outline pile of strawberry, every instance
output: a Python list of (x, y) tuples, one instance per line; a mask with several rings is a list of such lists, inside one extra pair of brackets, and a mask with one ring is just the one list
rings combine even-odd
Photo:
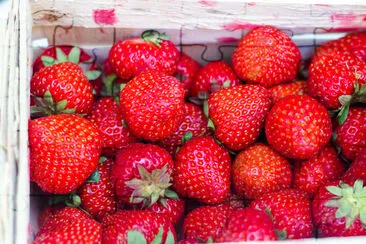
[(78, 47), (66, 46), (50, 47), (36, 60), (31, 85), (32, 119), (29, 123), (30, 177), (45, 193), (50, 193), (49, 206), (45, 207), (39, 218), (40, 229), (33, 243), (177, 243), (195, 243), (290, 239), (338, 236), (366, 235), (366, 149), (366, 107), (361, 104), (366, 101), (366, 33), (354, 33), (337, 40), (325, 43), (317, 49), (309, 67), (307, 81), (298, 79), (301, 62), (301, 51), (286, 34), (274, 27), (265, 26), (253, 29), (241, 39), (232, 55), (232, 67), (222, 61), (211, 62), (203, 67), (187, 55), (179, 52), (176, 46), (163, 35), (155, 31), (145, 31), (141, 37), (118, 41), (111, 49), (101, 71), (90, 56)]

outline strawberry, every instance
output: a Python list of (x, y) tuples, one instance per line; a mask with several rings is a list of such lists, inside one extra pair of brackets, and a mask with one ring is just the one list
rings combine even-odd
[(340, 148), (343, 156), (350, 160), (354, 160), (359, 153), (362, 149), (366, 148), (366, 107), (351, 107), (348, 114), (346, 119), (343, 124), (337, 124), (335, 128), (334, 134), (335, 138), (335, 142)]
[(345, 173), (341, 178), (342, 181), (350, 185), (353, 185), (355, 181), (359, 179), (364, 181), (365, 183), (366, 181), (366, 149), (363, 149), (352, 163), (348, 169)]
[(100, 156), (102, 145), (100, 134), (91, 122), (81, 117), (75, 115), (61, 114), (39, 118), (29, 122), (30, 165), (30, 172), (31, 180), (36, 182), (42, 189), (43, 191), (58, 194), (65, 194), (75, 190), (78, 187), (95, 171)]
[(306, 95), (307, 93), (307, 82), (305, 81), (295, 81), (290, 83), (280, 84), (275, 86), (269, 89), (271, 96), (273, 104), (275, 103), (282, 98), (289, 95), (297, 95), (295, 94), (302, 95)]
[(64, 206), (62, 205), (51, 205), (53, 206), (49, 206), (43, 209), (39, 215), (38, 220), (38, 224), (41, 229), (42, 227), (50, 218), (63, 209), (64, 209)]
[(272, 215), (272, 219), (276, 229), (286, 234), (286, 239), (298, 239), (309, 238), (313, 236), (313, 231), (311, 211), (311, 203), (307, 196), (304, 192), (294, 189), (286, 189), (276, 192), (272, 192), (264, 194), (259, 198), (255, 200), (251, 203), (250, 207), (265, 211)]
[(167, 75), (173, 75), (176, 70), (179, 59), (179, 51), (173, 43), (167, 39), (166, 35), (155, 31), (149, 30), (142, 33), (141, 38), (132, 38), (124, 40), (121, 40), (115, 43), (110, 50), (108, 58), (110, 65), (120, 79), (130, 79), (137, 75), (141, 72), (147, 70), (156, 70)]
[(171, 135), (179, 126), (183, 120), (184, 114), (184, 90), (181, 84), (176, 78), (155, 72), (144, 72), (129, 81), (120, 94), (120, 103), (123, 116), (132, 134), (139, 138), (154, 141), (165, 139)]
[(99, 223), (91, 218), (84, 212), (76, 208), (66, 207), (55, 214), (48, 219), (38, 232), (34, 241), (33, 244), (48, 243), (84, 243), (86, 244), (101, 243), (102, 239), (102, 229), (100, 223)]
[(338, 180), (345, 171), (345, 165), (338, 157), (336, 150), (332, 146), (328, 145), (323, 149), (315, 156), (305, 161), (295, 161), (294, 178), (294, 188), (299, 189), (307, 193), (310, 197), (314, 197), (320, 187), (332, 181)]
[(292, 173), (290, 164), (287, 159), (282, 156), (266, 145), (261, 143), (257, 143), (242, 151), (237, 156), (232, 167), (232, 180), (233, 188), (237, 194), (244, 198), (251, 199), (256, 199), (265, 193), (277, 191), (283, 189), (290, 188), (292, 179)]
[(290, 95), (278, 101), (269, 112), (266, 118), (265, 125), (265, 130), (268, 143), (277, 151), (287, 157), (294, 159), (308, 159), (315, 155), (329, 142), (332, 131), (332, 126), (330, 117), (325, 107), (323, 106), (314, 99), (305, 95)]
[(314, 219), (314, 223), (318, 231), (318, 236), (321, 237), (344, 236), (351, 236), (366, 235), (366, 229), (365, 227), (366, 223), (365, 212), (366, 208), (365, 197), (366, 187), (363, 186), (363, 180), (356, 180), (353, 187), (339, 181), (332, 182), (320, 188), (319, 191), (315, 197), (312, 206)]
[(34, 100), (38, 107), (33, 109), (34, 112), (41, 112), (46, 114), (67, 113), (87, 114), (91, 110), (93, 103), (93, 95), (91, 86), (81, 67), (76, 64), (69, 62), (65, 62), (52, 65), (44, 68), (35, 73), (31, 80), (31, 93)]
[(179, 223), (184, 214), (185, 208), (185, 200), (181, 198), (179, 199), (174, 199), (168, 198), (158, 202), (152, 205), (151, 207), (147, 208), (147, 209), (159, 214), (163, 214), (167, 216), (172, 224), (175, 226)]
[(214, 137), (206, 136), (194, 138), (185, 143), (176, 156), (175, 161), (174, 184), (174, 188), (180, 195), (194, 199), (207, 204), (215, 204), (223, 202), (228, 196), (230, 189), (230, 175), (231, 165), (229, 152), (214, 141)]
[(283, 32), (272, 26), (263, 26), (255, 28), (242, 38), (239, 43), (237, 48), (233, 51), (232, 60), (233, 68), (239, 78), (249, 83), (260, 84), (267, 88), (288, 81), (292, 81), (295, 77), (300, 67), (301, 59), (301, 54), (299, 49), (291, 39)]
[(232, 212), (227, 221), (224, 229), (222, 233), (218, 239), (218, 242), (226, 242), (261, 241), (266, 241), (277, 240), (275, 229), (271, 219), (265, 212), (250, 208), (246, 208), (238, 210)]
[(103, 244), (112, 244), (117, 243), (121, 244), (134, 243), (175, 243), (176, 239), (176, 234), (173, 226), (165, 215), (158, 214), (150, 211), (142, 210), (124, 210), (105, 217), (102, 222), (103, 232)]
[(185, 53), (181, 53), (181, 54), (177, 67), (175, 74), (175, 75), (183, 84), (185, 91), (185, 97), (190, 97), (191, 95), (192, 90), (192, 86), (194, 82), (194, 79), (199, 70), (200, 70), (201, 66), (199, 63), (186, 54)]
[(240, 84), (240, 80), (239, 80), (230, 66), (223, 61), (214, 61), (207, 64), (202, 68), (198, 72), (194, 79), (194, 81), (192, 84), (192, 94), (190, 94), (194, 97), (201, 98), (205, 99), (211, 93), (223, 87), (228, 88), (226, 87), (231, 87)]
[(209, 116), (213, 123), (215, 128), (215, 134), (220, 141), (228, 148), (234, 150), (239, 150), (244, 148), (255, 142), (262, 130), (265, 118), (270, 107), (270, 96), (268, 91), (260, 85), (239, 85), (234, 87), (219, 90), (211, 94), (208, 99)]

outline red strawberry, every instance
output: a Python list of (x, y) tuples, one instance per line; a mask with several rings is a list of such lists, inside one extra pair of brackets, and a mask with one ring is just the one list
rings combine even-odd
[(109, 53), (108, 59), (117, 76), (123, 79), (130, 79), (139, 74), (139, 73), (148, 69), (156, 70), (167, 75), (173, 75), (176, 70), (180, 54), (175, 45), (170, 41), (168, 41), (166, 36), (155, 31), (150, 30), (142, 33), (141, 38), (132, 38), (125, 40), (121, 40), (114, 44)]
[(178, 128), (182, 121), (184, 116), (184, 90), (181, 84), (176, 78), (154, 72), (144, 72), (128, 82), (120, 94), (120, 102), (123, 116), (125, 119), (132, 134), (139, 138), (155, 141), (164, 139), (168, 137)]
[(277, 240), (275, 229), (271, 219), (265, 212), (250, 208), (237, 210), (232, 212), (226, 223), (226, 225), (222, 233), (218, 239), (218, 242), (232, 242), (255, 241), (266, 241)]
[(103, 244), (113, 244), (117, 243), (121, 244), (134, 243), (175, 243), (176, 239), (176, 234), (173, 226), (165, 215), (158, 214), (150, 211), (142, 210), (124, 210), (105, 217), (102, 222), (103, 232)]
[(101, 139), (98, 131), (91, 122), (81, 117), (74, 115), (60, 114), (36, 119), (29, 122), (30, 165), (30, 170), (31, 180), (36, 182), (42, 189), (43, 191), (58, 194), (65, 194), (75, 190), (78, 187), (95, 171), (100, 156), (102, 145)]
[(268, 88), (277, 84), (283, 83), (287, 81), (292, 81), (295, 77), (300, 67), (301, 58), (301, 54), (299, 49), (291, 39), (283, 32), (274, 27), (268, 26), (264, 26), (255, 28), (242, 38), (237, 47), (234, 51), (232, 57), (232, 62), (234, 70), (241, 79), (249, 83), (260, 84)]
[(51, 216), (41, 228), (36, 237), (33, 243), (35, 244), (48, 243), (86, 243), (91, 244), (96, 243), (101, 243), (102, 239), (102, 229), (100, 223), (99, 223), (91, 218), (84, 212), (76, 208), (67, 207), (55, 213), (55, 215)]
[(70, 113), (87, 114), (91, 110), (93, 103), (93, 95), (91, 86), (81, 67), (76, 64), (69, 62), (55, 64), (44, 68), (34, 74), (31, 80), (31, 93), (36, 103), (39, 107), (35, 112), (39, 112), (40, 111), (47, 114), (64, 113)]
[(261, 130), (262, 130), (265, 118), (270, 107), (270, 96), (268, 91), (260, 85), (239, 85), (237, 86), (225, 89), (221, 89), (211, 94), (208, 99), (209, 115), (215, 127), (215, 134), (220, 141), (228, 148), (234, 150), (239, 150), (244, 148), (255, 142), (258, 137)]
[(277, 85), (269, 89), (272, 98), (272, 102), (275, 103), (282, 98), (287, 96), (290, 95), (306, 95), (307, 93), (307, 82), (305, 81), (294, 81), (294, 82), (282, 84)]
[(285, 231), (286, 237), (288, 239), (299, 239), (313, 237), (313, 231), (311, 211), (311, 203), (305, 193), (301, 191), (293, 189), (285, 189), (278, 192), (273, 192), (264, 194), (260, 198), (255, 200), (251, 203), (250, 207), (268, 211), (272, 215), (272, 219), (275, 226), (279, 231)]
[(201, 66), (200, 64), (189, 56), (182, 52), (177, 66), (177, 71), (176, 69), (175, 75), (183, 84), (185, 91), (185, 97), (187, 97), (191, 96), (192, 84), (193, 86), (194, 79), (199, 70), (200, 70)]
[(65, 208), (64, 207), (63, 205), (52, 205), (54, 206), (49, 206), (43, 209), (39, 215), (38, 220), (38, 224), (40, 228), (53, 216), (61, 210)]
[(193, 238), (189, 239), (183, 239), (179, 241), (178, 240), (178, 244), (197, 244), (197, 240), (195, 239), (191, 239)]
[(158, 202), (152, 205), (151, 207), (147, 208), (147, 209), (160, 214), (165, 214), (169, 219), (174, 226), (176, 226), (184, 215), (185, 207), (185, 200), (183, 199), (170, 199), (168, 198)]
[(295, 163), (294, 178), (294, 188), (299, 189), (307, 193), (310, 197), (314, 197), (320, 187), (334, 180), (338, 180), (345, 171), (345, 165), (338, 157), (336, 150), (331, 146), (327, 146), (319, 152), (319, 154), (313, 157), (306, 161), (298, 161)]
[(312, 209), (313, 209), (314, 223), (317, 228), (319, 237), (346, 236), (351, 236), (366, 235), (366, 227), (365, 229), (366, 221), (366, 208), (365, 197), (366, 187), (363, 186), (363, 180), (359, 180), (354, 183), (353, 187), (338, 181), (330, 183), (325, 186), (321, 187), (313, 202)]
[(366, 181), (366, 149), (363, 149), (352, 163), (349, 168), (341, 178), (342, 181), (350, 185), (353, 185), (355, 181), (359, 179), (364, 181), (365, 183)]
[(192, 198), (204, 203), (210, 204), (214, 204), (222, 202), (227, 198), (230, 190), (230, 173), (231, 167), (230, 156), (227, 150), (217, 144), (213, 138), (209, 136), (202, 137), (197, 137), (186, 142), (176, 156), (175, 161), (174, 186), (177, 192), (182, 196)]
[(278, 101), (272, 108), (268, 114), (265, 123), (265, 129), (267, 140), (271, 147), (285, 156), (294, 159), (308, 159), (315, 155), (329, 142), (332, 131), (332, 126), (330, 117), (325, 107), (324, 107), (314, 99), (305, 95), (290, 95)]
[(290, 188), (292, 179), (292, 173), (290, 163), (282, 156), (265, 144), (258, 143), (253, 145), (239, 153), (236, 158), (232, 167), (232, 182), (235, 192), (244, 198), (251, 199), (256, 199), (265, 193), (277, 191), (283, 189)]
[(205, 98), (211, 93), (223, 87), (231, 87), (240, 84), (240, 80), (239, 80), (230, 66), (223, 61), (214, 61), (209, 63), (199, 70), (192, 84), (192, 97)]

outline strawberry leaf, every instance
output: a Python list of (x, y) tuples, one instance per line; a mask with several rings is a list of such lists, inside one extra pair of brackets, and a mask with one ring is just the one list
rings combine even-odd
[(175, 243), (175, 239), (173, 234), (170, 230), (167, 235), (167, 237), (165, 243), (166, 244), (174, 244)]
[(47, 105), (53, 105), (54, 102), (53, 101), (52, 95), (48, 89), (44, 94), (44, 98), (43, 96), (44, 101), (46, 101)]
[[(74, 114), (76, 110), (75, 108), (70, 108), (72, 109), (65, 109), (61, 112), (63, 113), (68, 114)], [(81, 116), (85, 116), (85, 114), (78, 114)]]
[(86, 77), (87, 75), (88, 80), (95, 80), (100, 76), (102, 72), (98, 70), (90, 70), (86, 72), (85, 73)]
[(158, 234), (157, 234), (151, 243), (152, 244), (160, 244), (162, 243), (163, 229), (164, 228), (160, 227)]
[(57, 60), (49, 56), (41, 56), (41, 60), (44, 66), (50, 66), (57, 63)]
[(102, 156), (101, 156), (99, 160), (99, 163), (103, 163), (108, 159), (106, 157)]
[(166, 189), (164, 193), (164, 195), (168, 198), (175, 199), (179, 199), (179, 197), (177, 193), (171, 190), (167, 189)]
[(87, 182), (92, 182), (96, 183), (100, 181), (100, 174), (98, 170), (95, 170), (88, 178), (86, 181)]
[(56, 48), (56, 57), (59, 62), (67, 62), (68, 60), (68, 58), (65, 54), (60, 48)]
[(78, 64), (80, 62), (80, 58), (81, 52), (79, 47), (75, 46), (71, 49), (71, 50), (69, 54), (68, 55), (68, 60), (71, 62)]
[(342, 196), (342, 189), (338, 187), (334, 186), (327, 186), (326, 189), (331, 193), (337, 196)]
[(121, 84), (120, 87), (120, 91), (121, 91), (125, 88), (126, 84)]
[(279, 239), (277, 240), (285, 240), (287, 238), (287, 234), (286, 230), (281, 230), (283, 231), (279, 230), (275, 230), (277, 238)]
[(67, 100), (65, 99), (61, 101), (56, 104), (56, 107), (57, 111), (61, 111), (65, 110), (65, 109), (67, 105)]
[(182, 140), (183, 145), (185, 143), (191, 139), (192, 139), (193, 135), (192, 132), (186, 132), (183, 137)]
[(214, 243), (213, 240), (214, 239), (210, 236), (207, 241), (207, 243)]
[(361, 87), (361, 88), (358, 93), (360, 95), (362, 95), (366, 93), (366, 84), (363, 84)]
[(147, 243), (145, 238), (143, 234), (141, 232), (133, 230), (127, 232), (127, 238), (128, 244), (133, 244), (137, 243), (141, 244), (145, 244)]
[(346, 120), (349, 112), (350, 104), (345, 104), (347, 105), (344, 105), (338, 114), (337, 119), (339, 124), (342, 125)]
[(228, 80), (224, 82), (222, 86), (223, 88), (227, 88), (230, 87), (230, 81)]
[(360, 211), (360, 219), (363, 224), (366, 225), (366, 206), (365, 206), (361, 208)]

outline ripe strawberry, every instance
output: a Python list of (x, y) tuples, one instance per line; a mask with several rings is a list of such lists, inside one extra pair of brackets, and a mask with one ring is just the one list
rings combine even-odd
[(271, 219), (265, 212), (250, 208), (246, 208), (234, 211), (233, 211), (227, 221), (224, 229), (222, 233), (218, 239), (218, 242), (232, 242), (255, 241), (266, 241), (277, 240), (275, 229)]
[(239, 85), (237, 86), (225, 89), (221, 89), (211, 94), (208, 99), (209, 115), (215, 127), (215, 134), (220, 141), (228, 148), (234, 150), (239, 150), (244, 148), (255, 142), (258, 137), (261, 130), (262, 130), (265, 118), (270, 107), (270, 96), (268, 91), (260, 85)]
[[(124, 210), (105, 217), (102, 222), (103, 232), (103, 244), (112, 244), (117, 243), (121, 244), (134, 243), (175, 243), (176, 239), (176, 234), (173, 226), (165, 215), (158, 214), (150, 211), (142, 210)], [(160, 239), (162, 241), (156, 241)]]
[(167, 216), (172, 224), (175, 226), (179, 223), (184, 214), (185, 208), (185, 200), (181, 198), (179, 199), (171, 199), (167, 198), (169, 199), (165, 199), (162, 201), (157, 202), (147, 209), (159, 214), (163, 214)]
[(306, 161), (299, 161), (295, 162), (294, 177), (294, 188), (299, 189), (307, 193), (308, 193), (309, 197), (314, 197), (320, 187), (332, 181), (338, 180), (345, 171), (345, 165), (338, 157), (336, 150), (332, 146), (328, 145), (323, 149), (315, 156)]
[(65, 62), (52, 65), (44, 68), (35, 73), (31, 80), (31, 93), (34, 99), (34, 101), (38, 106), (34, 111), (48, 114), (63, 113), (68, 113), (87, 114), (91, 110), (93, 103), (93, 95), (91, 86), (81, 67), (76, 64), (69, 62)]
[(263, 195), (258, 199), (254, 200), (251, 204), (250, 207), (259, 209), (264, 211), (268, 211), (272, 217), (273, 222), (277, 230), (281, 231), (285, 231), (286, 237), (288, 239), (299, 239), (313, 237), (313, 231), (311, 211), (311, 203), (310, 201), (304, 192), (294, 189), (285, 189), (280, 191), (267, 193)]
[(191, 96), (192, 87), (194, 80), (195, 77), (199, 70), (200, 70), (201, 66), (199, 63), (186, 54), (182, 52), (177, 66), (177, 71), (176, 69), (175, 75), (183, 84), (185, 91), (185, 97), (187, 97)]
[(342, 181), (350, 185), (353, 185), (356, 180), (362, 180), (366, 183), (366, 149), (363, 149), (352, 163), (348, 169), (345, 173), (341, 178)]
[(292, 179), (292, 173), (290, 163), (282, 156), (265, 144), (257, 143), (242, 151), (237, 156), (232, 167), (232, 180), (233, 188), (237, 194), (244, 198), (251, 199), (256, 199), (265, 193), (277, 191), (283, 189), (290, 188)]
[(240, 78), (248, 83), (260, 84), (268, 88), (277, 84), (283, 83), (287, 81), (292, 81), (295, 77), (300, 67), (301, 55), (299, 48), (295, 44), (285, 33), (272, 26), (264, 26), (262, 27), (258, 27), (252, 30), (240, 40), (238, 46), (234, 51), (232, 57), (232, 62), (234, 70), (238, 76)]
[(352, 107), (349, 111), (347, 118), (342, 125), (337, 124), (335, 130), (335, 136), (336, 134), (335, 142), (341, 149), (342, 155), (346, 157), (346, 158), (353, 161), (362, 149), (366, 148), (366, 107)]
[(294, 82), (282, 84), (277, 85), (269, 89), (271, 96), (273, 104), (275, 103), (282, 98), (287, 96), (290, 95), (306, 95), (307, 93), (307, 82), (305, 81), (294, 81)]
[(85, 243), (91, 244), (96, 243), (101, 243), (102, 239), (102, 229), (100, 223), (99, 223), (91, 218), (84, 212), (76, 208), (67, 207), (63, 209), (58, 211), (55, 215), (51, 216), (41, 228), (36, 237), (33, 243), (35, 244), (48, 243)]
[(365, 197), (366, 187), (363, 186), (363, 180), (358, 180), (354, 183), (353, 187), (339, 181), (332, 182), (320, 188), (318, 193), (313, 201), (312, 208), (313, 209), (314, 223), (318, 231), (318, 236), (321, 237), (344, 236), (351, 236), (366, 235), (366, 231), (365, 224), (366, 226), (365, 212), (366, 208)]
[(268, 143), (277, 151), (287, 157), (294, 159), (308, 159), (317, 154), (329, 141), (332, 131), (332, 126), (330, 117), (325, 107), (324, 107), (314, 99), (305, 95), (290, 95), (278, 101), (268, 113), (265, 123), (265, 130)]
[(121, 92), (120, 95), (120, 102), (123, 116), (125, 119), (132, 134), (139, 138), (154, 141), (161, 140), (168, 137), (178, 128), (182, 121), (184, 116), (184, 90), (181, 84), (176, 78), (154, 72), (144, 72), (128, 82)]
[(156, 31), (149, 30), (142, 33), (141, 38), (132, 38), (125, 40), (121, 40), (114, 44), (109, 53), (108, 59), (115, 73), (122, 79), (130, 79), (137, 75), (141, 72), (147, 70), (156, 70), (167, 75), (173, 75), (176, 70), (180, 55), (179, 51), (173, 43), (166, 38), (165, 34), (161, 34)]
[(192, 84), (192, 97), (205, 98), (211, 93), (223, 87), (231, 87), (240, 84), (240, 80), (239, 80), (230, 66), (223, 61), (214, 61), (209, 63), (199, 70)]
[(214, 138), (207, 136), (202, 137), (197, 137), (186, 142), (176, 156), (175, 161), (174, 186), (177, 192), (182, 196), (191, 198), (207, 204), (214, 204), (223, 202), (228, 196), (230, 189), (230, 173), (231, 167), (230, 156), (227, 150), (215, 142)]
[(38, 225), (40, 228), (53, 216), (60, 211), (64, 209), (64, 206), (62, 205), (51, 205), (53, 206), (49, 206), (43, 209), (39, 215), (38, 220)]
[(43, 191), (58, 194), (64, 194), (72, 192), (83, 183), (96, 168), (100, 156), (102, 145), (100, 134), (91, 122), (81, 117), (74, 115), (60, 114), (39, 118), (29, 122), (30, 165), (30, 170), (31, 180), (36, 182), (42, 189)]

